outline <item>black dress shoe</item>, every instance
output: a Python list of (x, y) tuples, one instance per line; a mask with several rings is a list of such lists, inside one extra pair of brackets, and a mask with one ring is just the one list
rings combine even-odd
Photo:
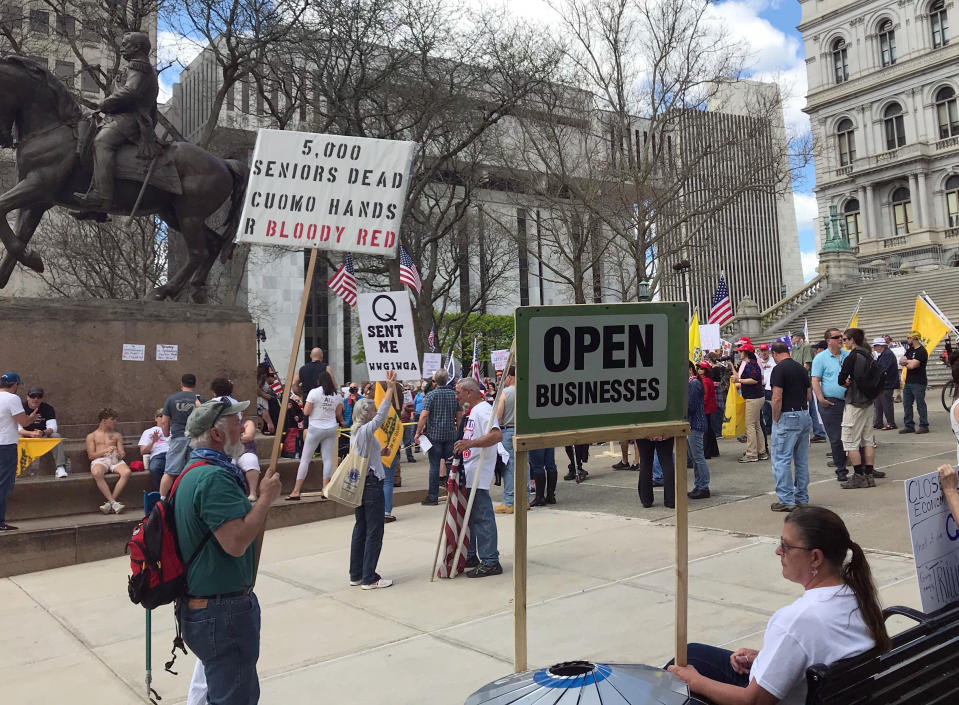
[(439, 500), (426, 498), (421, 503), (421, 505), (428, 506), (436, 506), (438, 505), (438, 501)]
[(546, 498), (546, 503), (549, 505), (555, 505), (557, 502), (555, 496), (556, 495), (548, 495)]
[(687, 494), (688, 499), (702, 499), (710, 497), (710, 493), (709, 489), (695, 489)]
[(547, 502), (545, 497), (536, 497), (530, 502), (529, 506), (532, 507), (546, 506)]
[(503, 574), (501, 563), (497, 562), (492, 564), (481, 564), (477, 567), (466, 574), (468, 578), (479, 578)]
[(610, 467), (615, 470), (625, 470), (629, 469), (630, 465), (622, 461), (620, 461)]
[(480, 564), (479, 560), (477, 556), (472, 557), (467, 559), (465, 566), (466, 569), (470, 569), (478, 567)]

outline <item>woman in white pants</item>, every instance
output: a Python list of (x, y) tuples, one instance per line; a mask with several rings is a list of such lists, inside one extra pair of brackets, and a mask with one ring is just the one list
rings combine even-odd
[(325, 371), (318, 376), (318, 386), (309, 392), (303, 412), (309, 416), (309, 424), (294, 487), (287, 500), (292, 501), (299, 500), (302, 486), (307, 476), (311, 459), (318, 446), (323, 462), (323, 488), (327, 485), (333, 473), (336, 454), (338, 427), (344, 424), (343, 411), (343, 398), (337, 391), (329, 373)]

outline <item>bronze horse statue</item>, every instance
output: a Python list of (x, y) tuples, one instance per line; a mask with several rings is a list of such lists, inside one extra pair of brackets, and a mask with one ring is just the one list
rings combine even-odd
[[(0, 196), (0, 240), (7, 252), (0, 263), (0, 288), (5, 287), (17, 262), (41, 273), (45, 267), (38, 253), (26, 248), (44, 213), (54, 205), (73, 207), (80, 205), (74, 193), (86, 191), (92, 169), (78, 154), (78, 128), (83, 116), (74, 97), (49, 70), (22, 56), (0, 57), (0, 146), (13, 146), (13, 127), (19, 139), (15, 145), (18, 183)], [(156, 215), (184, 237), (189, 261), (163, 284), (151, 292), (152, 299), (176, 299), (187, 283), (191, 284), (193, 301), (204, 303), (206, 279), (218, 255), (229, 257), (241, 211), (249, 168), (238, 160), (222, 159), (187, 141), (167, 145), (168, 157), (180, 181), (180, 195), (148, 182), (136, 210), (137, 215)], [(110, 214), (130, 215), (141, 192), (142, 182), (118, 178)], [(229, 211), (220, 233), (207, 225), (205, 221), (229, 200)], [(18, 210), (15, 230), (11, 230), (6, 215), (13, 210)]]

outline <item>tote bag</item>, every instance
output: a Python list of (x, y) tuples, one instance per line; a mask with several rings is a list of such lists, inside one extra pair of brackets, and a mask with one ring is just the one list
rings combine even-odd
[(355, 448), (351, 448), (347, 455), (336, 469), (323, 493), (326, 498), (352, 508), (360, 507), (362, 501), (367, 474), (369, 469), (369, 457), (362, 457), (356, 452)]

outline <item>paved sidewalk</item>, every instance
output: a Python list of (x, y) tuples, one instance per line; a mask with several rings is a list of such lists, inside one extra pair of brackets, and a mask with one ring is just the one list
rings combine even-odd
[[(318, 702), (364, 704), (462, 703), (473, 690), (512, 671), (512, 516), (497, 516), (504, 576), (429, 583), (428, 576), (443, 508), (415, 505), (397, 510), (398, 522), (388, 525), (379, 572), (397, 581), (391, 589), (365, 592), (348, 586), (347, 565), (352, 519), (347, 517), (268, 532), (257, 590), (264, 611), (260, 667), (262, 702), (289, 705)], [(597, 513), (544, 508), (529, 512), (529, 662), (532, 667), (577, 658), (660, 664), (670, 658), (673, 640), (673, 528), (654, 521)], [(126, 595), (127, 560), (119, 558), (0, 580), (0, 649), (5, 655), (0, 671), (4, 702), (45, 705), (67, 695), (76, 705), (139, 703), (143, 701), (144, 611), (130, 604)], [(800, 595), (798, 587), (781, 578), (779, 560), (774, 553), (777, 529), (764, 537), (702, 527), (690, 530), (690, 640), (759, 647), (768, 616)], [(178, 677), (163, 672), (173, 635), (172, 608), (154, 614), (154, 685), (167, 705), (184, 701), (193, 655), (177, 659)], [(872, 552), (869, 556), (885, 603), (919, 606), (913, 567), (909, 556)]]

